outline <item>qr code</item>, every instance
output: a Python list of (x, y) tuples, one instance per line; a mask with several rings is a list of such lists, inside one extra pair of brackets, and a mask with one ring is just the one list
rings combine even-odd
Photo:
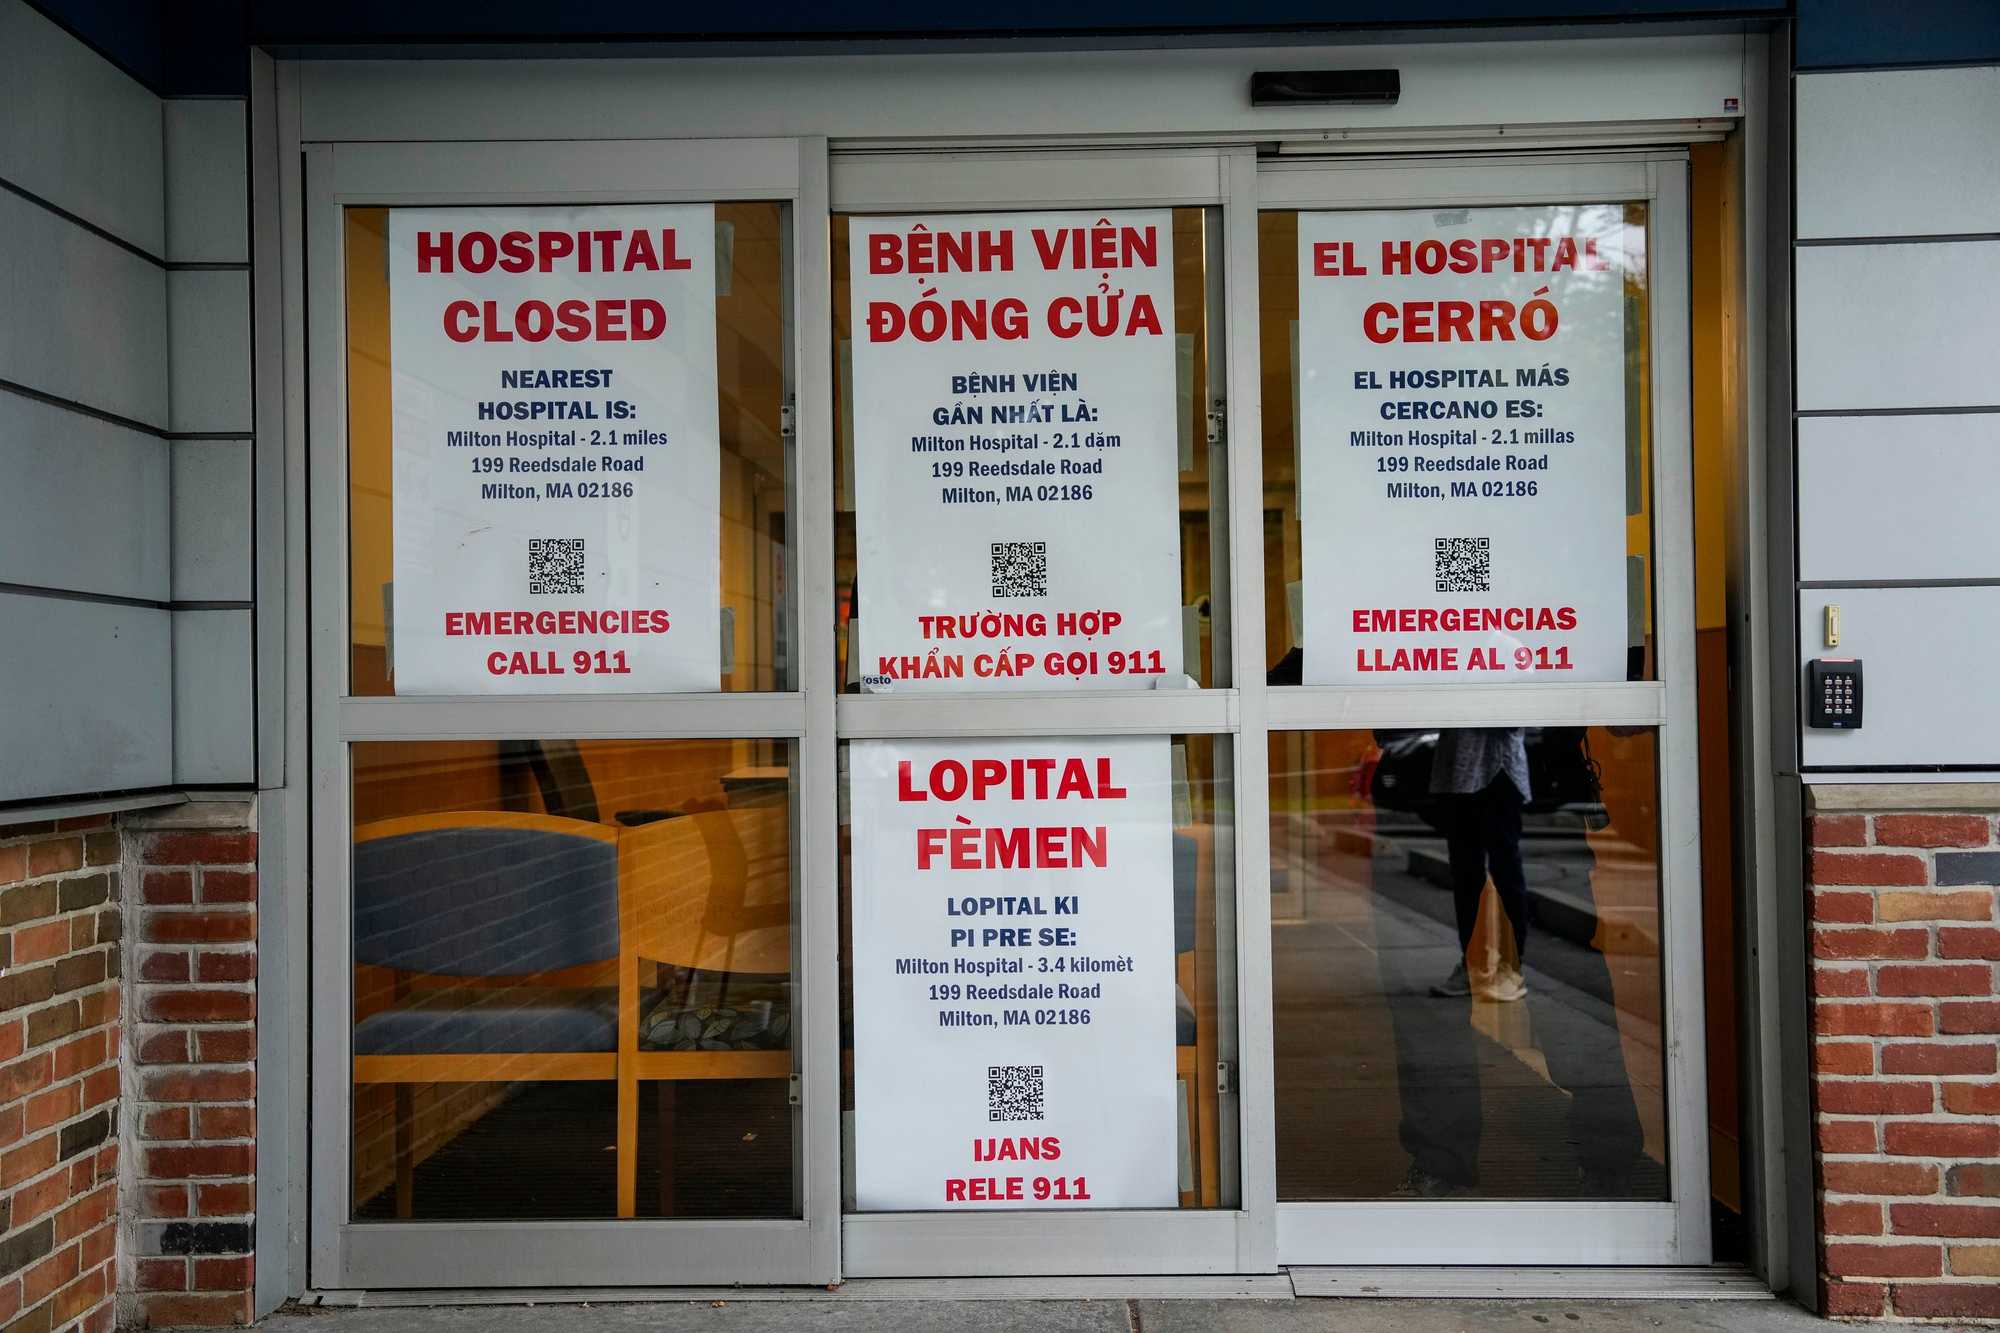
[(1434, 544), (1435, 566), (1435, 591), (1442, 593), (1485, 593), (1491, 591), (1491, 538), (1436, 538)]
[(581, 594), (585, 593), (585, 540), (581, 538), (530, 538), (528, 544), (528, 590), (531, 595), (556, 594)]
[(989, 1066), (988, 1074), (989, 1121), (1039, 1121), (1044, 1119), (1044, 1066)]
[(1044, 597), (1048, 595), (1047, 581), (1048, 575), (1046, 542), (996, 542), (991, 544), (991, 572), (992, 594), (995, 598), (1012, 597)]

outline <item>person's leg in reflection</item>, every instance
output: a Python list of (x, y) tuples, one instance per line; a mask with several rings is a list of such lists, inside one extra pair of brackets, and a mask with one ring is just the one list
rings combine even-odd
[[(1577, 872), (1581, 893), (1571, 897), (1589, 913), (1571, 941), (1546, 940), (1548, 946), (1569, 951), (1561, 969), (1562, 981), (1584, 997), (1581, 1005), (1548, 987), (1538, 988), (1530, 1007), (1534, 1030), (1552, 1080), (1570, 1095), (1567, 1130), (1578, 1164), (1580, 1194), (1585, 1197), (1616, 1199), (1633, 1197), (1635, 1171), (1643, 1151), (1643, 1135), (1620, 1041), (1620, 1011), (1605, 955), (1601, 952), (1597, 860), (1584, 829), (1578, 828), (1573, 839), (1550, 849), (1551, 857), (1560, 856)], [(1581, 729), (1551, 729), (1543, 735), (1553, 763), (1572, 763), (1589, 768)]]
[(1515, 967), (1500, 967), (1481, 991), (1482, 998), (1504, 1002), (1519, 1001), (1527, 991), (1523, 975), (1528, 941), (1529, 904), (1522, 846), (1523, 795), (1508, 777), (1496, 777), (1477, 798), (1477, 827), (1495, 891), (1513, 934)]
[[(1456, 729), (1440, 733), (1428, 783), (1446, 845), (1455, 929), (1447, 944), (1454, 961), (1445, 980), (1427, 985), (1422, 969), (1436, 967), (1437, 948), (1382, 949), (1383, 985), (1396, 1035), (1401, 1110), (1400, 1139), (1413, 1160), (1402, 1194), (1417, 1197), (1438, 1197), (1476, 1192), (1483, 1115), (1476, 1034), (1471, 1024), (1468, 954), (1490, 865), (1508, 849), (1496, 847), (1495, 820), (1507, 828), (1506, 811), (1512, 814), (1512, 885), (1519, 888), (1519, 806), (1527, 776), (1519, 729)], [(1377, 873), (1407, 873), (1396, 860), (1378, 864)]]
[[(1430, 790), (1437, 799), (1441, 826), (1446, 838), (1460, 955), (1453, 972), (1432, 991), (1441, 998), (1468, 995), (1472, 992), (1470, 948), (1489, 870), (1515, 938), (1517, 958), (1525, 941), (1527, 906), (1521, 847), (1521, 811), (1530, 794), (1524, 735), (1522, 728), (1461, 728), (1441, 731), (1431, 771)], [(1517, 1001), (1524, 992), (1519, 974), (1508, 970), (1481, 991), (1481, 999)]]
[(1470, 996), (1469, 966), (1470, 950), (1487, 876), (1485, 840), (1482, 835), (1478, 797), (1448, 793), (1437, 796), (1438, 821), (1445, 836), (1459, 953), (1453, 970), (1445, 980), (1432, 987), (1432, 994), (1442, 998), (1458, 998)]
[[(1375, 918), (1381, 990), (1388, 1008), (1395, 1041), (1400, 1112), (1399, 1140), (1412, 1159), (1398, 1196), (1409, 1198), (1440, 1198), (1473, 1193), (1477, 1189), (1482, 1114), (1476, 1049), (1463, 963), (1466, 925), (1453, 935), (1443, 935), (1434, 918), (1410, 914), (1390, 891), (1377, 891)], [(1408, 877), (1407, 862), (1399, 856), (1373, 859), (1372, 875)], [(1461, 962), (1446, 983), (1434, 984), (1441, 956), (1454, 949)], [(1477, 917), (1477, 890), (1469, 912)]]
[[(1591, 1001), (1589, 1013), (1581, 1014), (1552, 995), (1536, 994), (1531, 1012), (1538, 1041), (1553, 1081), (1570, 1094), (1567, 1135), (1578, 1157), (1580, 1193), (1585, 1197), (1616, 1198), (1631, 1197), (1634, 1173), (1643, 1150), (1643, 1134), (1627, 1072), (1619, 1030), (1619, 1008), (1605, 957), (1594, 941), (1579, 948), (1567, 978)], [(1585, 852), (1586, 865), (1594, 864), (1594, 857)], [(1595, 917), (1595, 893), (1588, 900)]]

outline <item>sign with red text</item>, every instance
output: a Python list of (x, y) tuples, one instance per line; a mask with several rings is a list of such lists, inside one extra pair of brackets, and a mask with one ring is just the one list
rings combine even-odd
[(1183, 671), (1171, 215), (1170, 211), (855, 218), (849, 225), (860, 677), (863, 689), (896, 691), (1148, 687)]
[(397, 209), (389, 214), (390, 330), (393, 412), (393, 680), (400, 694), (647, 692), (716, 690), (719, 682), (719, 498), (713, 209), (706, 205), (669, 206)]
[(1627, 676), (1626, 474), (1627, 428), (1626, 298), (1628, 280), (1644, 281), (1643, 234), (1616, 204), (1428, 211), (1300, 213), (1299, 387), (1304, 679), (1307, 684), (1625, 680)]
[(1067, 741), (855, 741), (851, 747), (855, 1193), (862, 1210), (1170, 1207), (1178, 1191), (1174, 863), (1168, 741), (1161, 737)]

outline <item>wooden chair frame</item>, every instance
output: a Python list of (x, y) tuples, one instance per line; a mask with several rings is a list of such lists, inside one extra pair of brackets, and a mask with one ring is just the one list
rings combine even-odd
[[(792, 1049), (708, 1051), (640, 1050), (641, 964), (645, 961), (712, 972), (764, 975), (791, 975), (791, 895), (789, 877), (789, 823), (784, 806), (723, 809), (624, 829), (620, 839), (620, 925), (617, 1078), (617, 1205), (620, 1218), (636, 1215), (638, 1084), (642, 1079), (662, 1082), (661, 1098), (672, 1097), (672, 1083), (684, 1080), (789, 1079), (795, 1070)], [(754, 861), (769, 865), (768, 841), (775, 830), (786, 878), (775, 904), (747, 905)], [(661, 1161), (663, 1210), (672, 1196), (672, 1162)], [(662, 1101), (662, 1126), (671, 1125), (671, 1103)], [(700, 893), (689, 892), (696, 881), (705, 887)]]

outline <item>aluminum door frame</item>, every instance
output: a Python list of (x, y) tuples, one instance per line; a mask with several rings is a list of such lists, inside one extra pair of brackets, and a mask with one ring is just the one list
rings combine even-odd
[(1685, 151), (1653, 150), (1626, 153), (1498, 155), (1371, 161), (1281, 158), (1261, 164), (1257, 205), (1264, 210), (1412, 209), (1644, 200), (1650, 204), (1649, 258), (1654, 619), (1658, 681), (1580, 685), (1289, 687), (1267, 690), (1259, 678), (1242, 681), (1244, 702), (1257, 695), (1272, 731), (1369, 727), (1617, 724), (1658, 728), (1661, 908), (1664, 990), (1662, 1044), (1666, 1075), (1669, 1197), (1665, 1202), (1495, 1200), (1290, 1202), (1277, 1204), (1277, 1259), (1285, 1265), (1387, 1265), (1706, 1264), (1711, 1258), (1697, 762), (1690, 359), (1688, 171)]
[[(832, 606), (831, 373), (826, 328), (826, 146), (824, 138), (559, 142), (291, 143), (303, 156), (301, 203), (307, 319), (309, 581), (318, 613), (309, 627), (312, 828), (311, 1134), (310, 1285), (319, 1288), (527, 1287), (832, 1282), (839, 1276), (839, 1173), (832, 642), (807, 608)], [(610, 696), (349, 698), (347, 615), (348, 577), (343, 209), (350, 206), (692, 202), (780, 201), (790, 212), (788, 360), (798, 426), (792, 456), (793, 549), (790, 554), (798, 688), (789, 692)], [(802, 1098), (794, 1123), (802, 1212), (795, 1218), (356, 1223), (349, 1217), (351, 1100), (350, 744), (356, 740), (514, 737), (785, 738), (794, 752), (795, 1054)]]
[[(1261, 830), (1265, 761), (1260, 741), (1250, 741), (1238, 688), (1197, 690), (1119, 690), (908, 697), (843, 695), (837, 705), (839, 739), (960, 736), (1009, 737), (1210, 734), (1228, 741), (1236, 825), (1228, 832), (1235, 876), (1236, 916), (1219, 927), (1235, 969), (1233, 1016), (1225, 1003), (1221, 1019), (1236, 1039), (1236, 1115), (1221, 1115), (1225, 1164), (1234, 1151), (1239, 1203), (1215, 1209), (1122, 1209), (847, 1213), (843, 1220), (843, 1271), (850, 1276), (948, 1277), (1077, 1274), (1216, 1274), (1275, 1270), (1272, 1188), (1267, 841)], [(1255, 322), (1241, 317), (1240, 293), (1255, 297), (1255, 151), (1246, 145), (1073, 150), (985, 149), (883, 153), (835, 151), (832, 161), (832, 210), (844, 214), (1202, 207), (1221, 225), (1208, 238), (1209, 313), (1222, 327), (1209, 343), (1211, 410), (1228, 409), (1256, 390)], [(1211, 448), (1211, 476), (1226, 481), (1226, 531), (1217, 549), (1229, 572), (1215, 593), (1218, 623), (1228, 638), (1229, 681), (1263, 677), (1262, 584), (1246, 597), (1241, 570), (1261, 580), (1262, 507), (1243, 470), (1257, 436), (1231, 425)]]

